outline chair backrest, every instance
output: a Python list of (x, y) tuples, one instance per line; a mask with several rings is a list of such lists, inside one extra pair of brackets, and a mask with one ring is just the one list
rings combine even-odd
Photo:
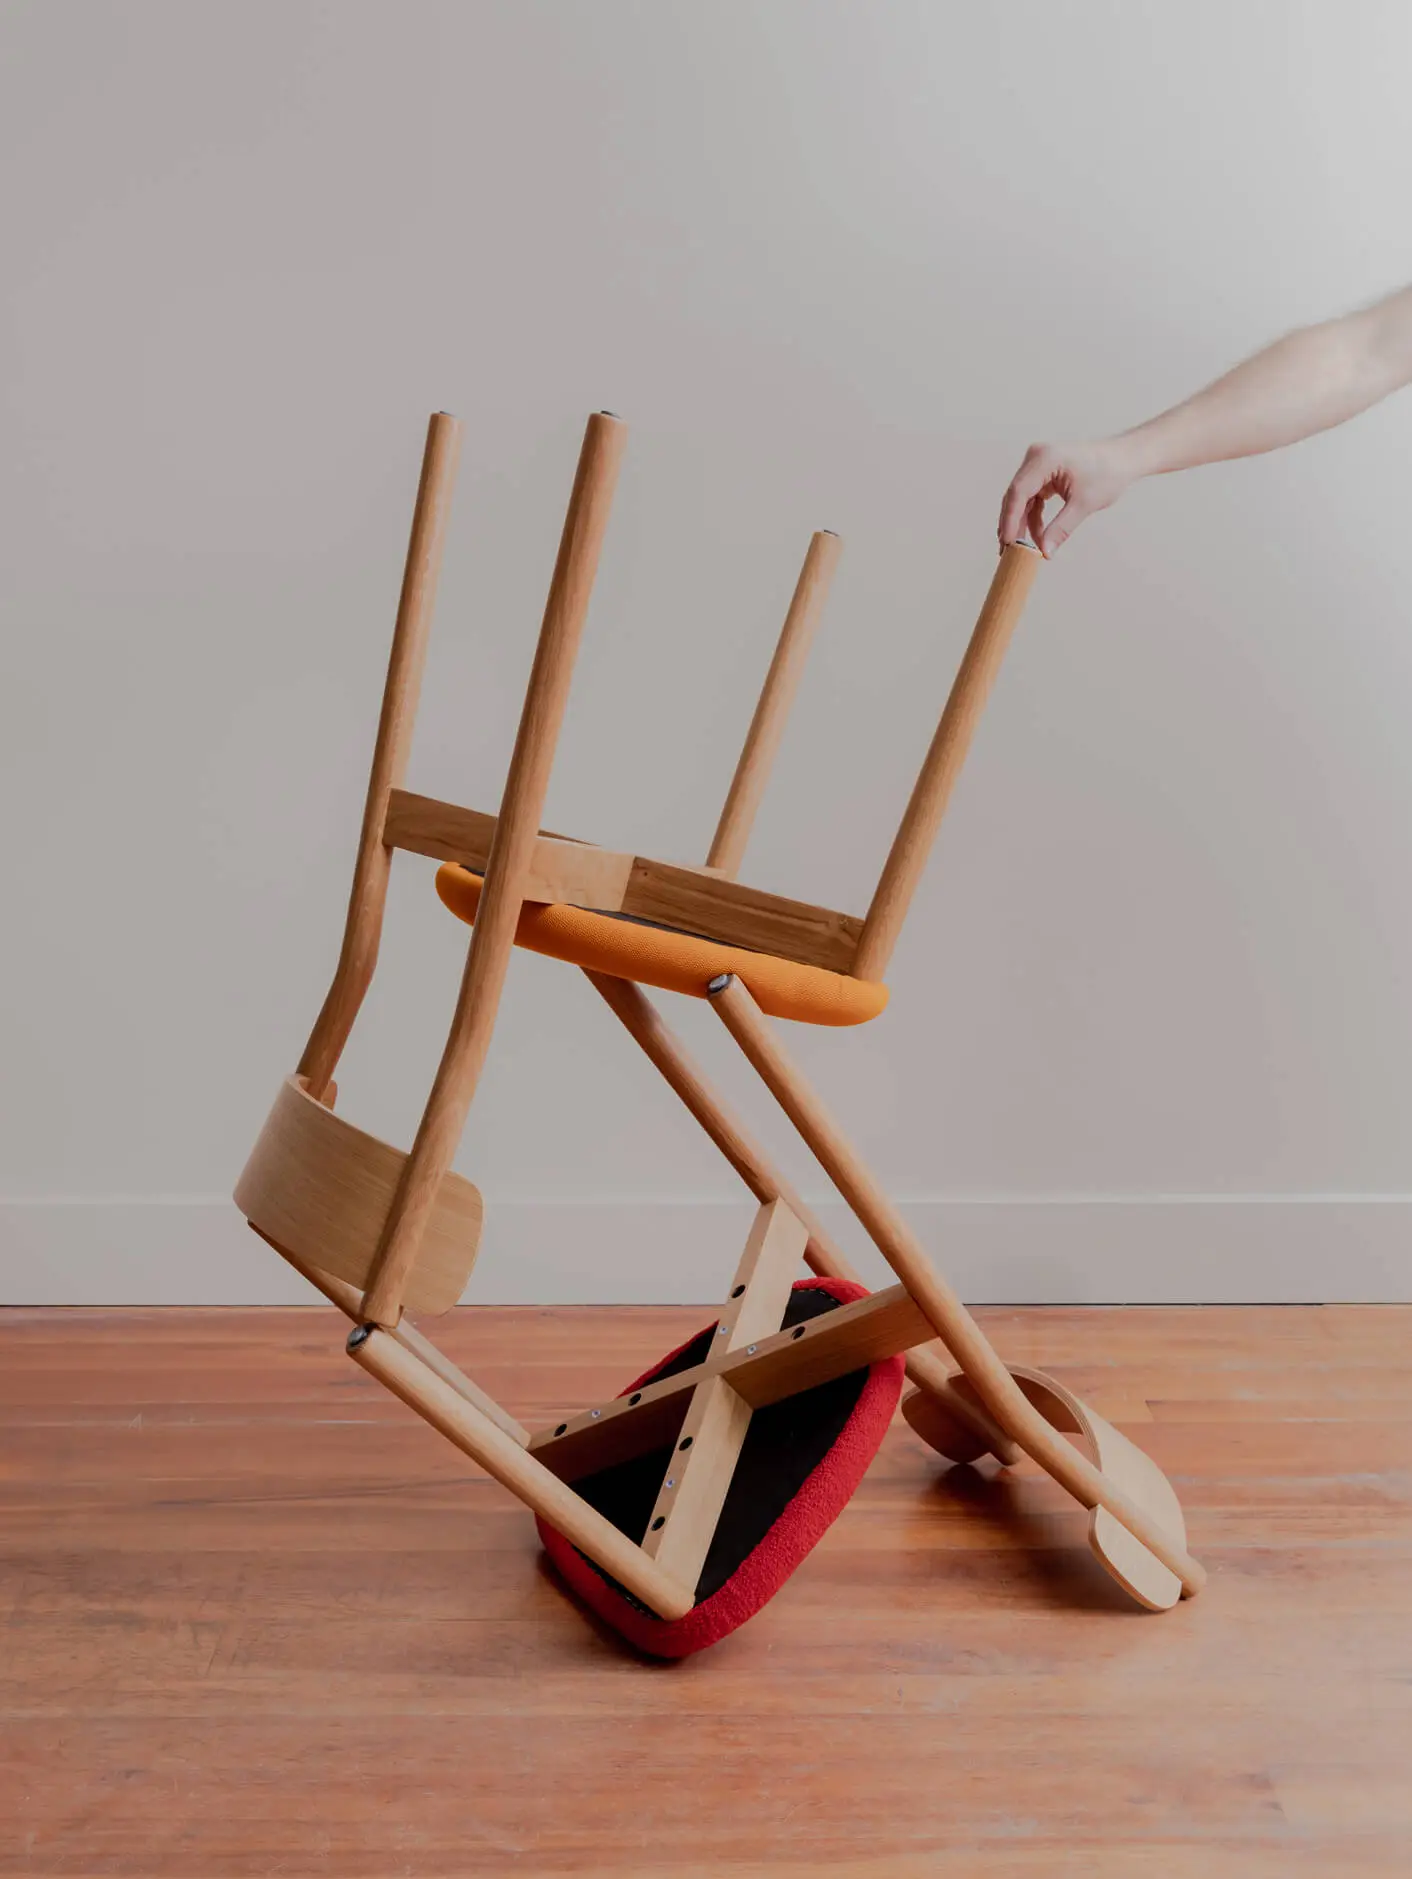
[[(403, 1152), (345, 1121), (309, 1095), (302, 1078), (290, 1077), (285, 1081), (233, 1193), (236, 1204), (253, 1228), (296, 1264), (365, 1289), (373, 1273), (381, 1236), (407, 1158)], [(450, 1170), (444, 1174), (404, 1299), (411, 1308), (437, 1314), (455, 1305), (466, 1288), (480, 1243), (484, 1208), (477, 1188)]]

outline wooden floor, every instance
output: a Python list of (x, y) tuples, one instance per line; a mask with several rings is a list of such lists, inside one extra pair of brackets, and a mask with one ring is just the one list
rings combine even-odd
[[(1293, 1879), (1412, 1871), (1412, 1309), (992, 1310), (981, 1315), (1007, 1358), (1046, 1365), (1147, 1446), (1176, 1482), (1211, 1582), (1204, 1596), (1160, 1617), (1129, 1609), (1083, 1551), (1082, 1517), (1039, 1476), (945, 1468), (898, 1422), (851, 1507), (770, 1608), (714, 1651), (671, 1668), (637, 1661), (575, 1609), (540, 1565), (528, 1515), (349, 1363), (333, 1311), (0, 1312), (0, 1874), (179, 1875), (595, 1874), (604, 1879), (741, 1879), (775, 1872), (853, 1878)], [(536, 1423), (613, 1390), (702, 1319), (699, 1312), (594, 1309), (465, 1311), (439, 1322), (446, 1348), (524, 1419)]]

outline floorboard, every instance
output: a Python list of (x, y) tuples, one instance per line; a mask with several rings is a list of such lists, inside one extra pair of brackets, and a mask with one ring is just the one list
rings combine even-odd
[[(1050, 1369), (1149, 1449), (1177, 1484), (1210, 1587), (1162, 1617), (1132, 1610), (1085, 1553), (1083, 1514), (1034, 1470), (946, 1469), (899, 1420), (847, 1512), (770, 1607), (717, 1649), (674, 1667), (639, 1662), (574, 1607), (541, 1563), (528, 1514), (348, 1362), (333, 1311), (0, 1311), (0, 1874), (90, 1876), (588, 1874), (603, 1879), (747, 1879), (767, 1873), (849, 1879), (1347, 1879), (1412, 1871), (1412, 1308), (1010, 1309), (980, 1313), (1006, 1357)], [(690, 1310), (462, 1310), (427, 1327), (478, 1381), (533, 1427), (611, 1392), (703, 1320)]]

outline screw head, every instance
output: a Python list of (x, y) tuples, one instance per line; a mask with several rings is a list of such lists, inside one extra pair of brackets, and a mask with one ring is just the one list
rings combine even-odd
[(361, 1348), (368, 1340), (372, 1334), (373, 1327), (369, 1325), (356, 1325), (349, 1335), (346, 1344), (346, 1350), (351, 1353)]

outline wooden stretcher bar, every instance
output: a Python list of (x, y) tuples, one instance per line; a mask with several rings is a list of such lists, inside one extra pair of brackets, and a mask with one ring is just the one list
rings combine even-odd
[(761, 1337), (743, 1347), (714, 1353), (704, 1363), (572, 1416), (530, 1436), (530, 1451), (563, 1480), (576, 1479), (674, 1440), (692, 1392), (712, 1378), (721, 1378), (753, 1409), (769, 1405), (927, 1341), (934, 1335), (929, 1321), (900, 1284), (792, 1328)]
[[(524, 899), (562, 902), (629, 916), (846, 975), (850, 973), (864, 923), (855, 916), (745, 886), (711, 870), (656, 860), (541, 833), (537, 836), (527, 871)], [(395, 788), (390, 792), (382, 836), (388, 846), (464, 865), (482, 873), (488, 864), (498, 818)]]

